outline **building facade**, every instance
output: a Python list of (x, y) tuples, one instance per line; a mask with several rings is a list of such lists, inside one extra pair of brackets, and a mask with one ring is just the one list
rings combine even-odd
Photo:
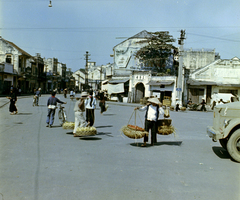
[(200, 103), (204, 98), (208, 104), (210, 104), (213, 94), (222, 93), (227, 93), (240, 96), (240, 80), (239, 76), (240, 72), (240, 58), (235, 57), (231, 59), (219, 59), (206, 66), (196, 70), (191, 74), (187, 83), (188, 85), (188, 93), (190, 97), (194, 103)]

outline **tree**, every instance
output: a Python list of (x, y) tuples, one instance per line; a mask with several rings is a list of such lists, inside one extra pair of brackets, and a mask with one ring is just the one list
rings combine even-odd
[(169, 32), (147, 32), (153, 36), (149, 37), (144, 40), (143, 40), (138, 43), (147, 43), (147, 45), (141, 48), (141, 49), (136, 52), (135, 57), (139, 59), (139, 60), (143, 62), (145, 67), (150, 67), (154, 70), (156, 70), (159, 72), (164, 72), (166, 71), (165, 67), (166, 63), (169, 58), (173, 53), (172, 49), (177, 48), (172, 45), (172, 43), (176, 41), (175, 40), (170, 34), (169, 36)]

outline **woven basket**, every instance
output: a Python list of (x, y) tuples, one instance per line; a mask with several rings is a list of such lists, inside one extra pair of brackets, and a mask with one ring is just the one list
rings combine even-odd
[(174, 133), (175, 133), (175, 129), (172, 125), (168, 126), (164, 126), (166, 125), (162, 126), (158, 126), (158, 134), (163, 135), (168, 135)]
[(62, 126), (63, 129), (74, 129), (75, 123), (73, 122), (65, 122)]
[(75, 136), (92, 136), (96, 135), (97, 131), (95, 127), (78, 127), (76, 130)]
[(181, 107), (180, 110), (182, 111), (186, 111), (186, 107)]
[(138, 139), (143, 138), (146, 134), (148, 137), (148, 132), (144, 131), (140, 131), (132, 129), (127, 126), (123, 126), (121, 129), (121, 130), (124, 134), (126, 136), (132, 139)]

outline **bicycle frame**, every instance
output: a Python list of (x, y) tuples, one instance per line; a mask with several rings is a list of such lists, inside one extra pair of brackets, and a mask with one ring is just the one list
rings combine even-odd
[(59, 110), (58, 113), (59, 122), (62, 127), (63, 123), (67, 121), (67, 117), (66, 112), (64, 109), (64, 107), (60, 104)]

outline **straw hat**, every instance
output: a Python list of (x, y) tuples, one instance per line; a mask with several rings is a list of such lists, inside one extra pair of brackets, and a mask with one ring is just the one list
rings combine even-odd
[(160, 104), (160, 100), (159, 102), (158, 98), (150, 98), (146, 101), (157, 104)]
[(82, 92), (81, 95), (81, 97), (87, 97), (88, 95), (88, 93), (86, 92)]

